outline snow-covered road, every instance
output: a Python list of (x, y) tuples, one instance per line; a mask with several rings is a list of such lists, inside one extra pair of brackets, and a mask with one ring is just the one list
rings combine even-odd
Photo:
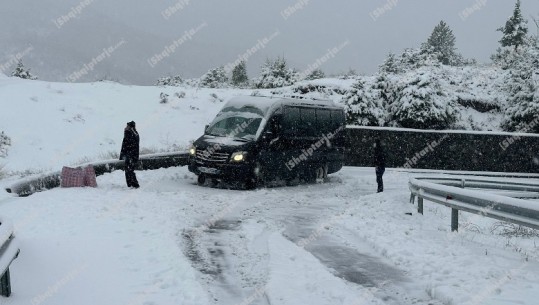
[(0, 193), (0, 213), (14, 222), (22, 253), (12, 266), (13, 297), (0, 299), (0, 304), (115, 304), (365, 304), (535, 304), (539, 286), (539, 249), (534, 245), (538, 238), (506, 237), (490, 231), (495, 221), (464, 213), (461, 217), (461, 233), (450, 233), (450, 210), (427, 202), (424, 216), (418, 215), (409, 201), (408, 174), (390, 171), (385, 175), (386, 192), (376, 195), (373, 169), (347, 168), (331, 177), (328, 183), (290, 187), (263, 188), (252, 191), (232, 190), (197, 186), (194, 176), (183, 167), (136, 173), (142, 186), (139, 190), (126, 189), (121, 171), (98, 177), (98, 189), (55, 189), (22, 199)]

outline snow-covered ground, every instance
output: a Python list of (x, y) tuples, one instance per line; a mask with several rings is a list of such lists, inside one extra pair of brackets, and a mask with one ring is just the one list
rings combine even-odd
[(461, 232), (450, 233), (450, 209), (427, 202), (424, 216), (417, 214), (414, 206), (409, 203), (408, 174), (396, 171), (386, 172), (386, 192), (376, 195), (373, 169), (347, 168), (331, 177), (328, 183), (242, 191), (197, 186), (195, 179), (185, 168), (138, 172), (141, 190), (126, 189), (122, 171), (98, 177), (99, 188), (55, 189), (23, 198), (12, 197), (6, 193), (0, 195), (1, 216), (13, 219), (22, 254), (12, 265), (13, 297), (0, 299), (5, 304), (342, 304), (535, 304), (539, 285), (539, 251), (535, 244), (537, 238), (504, 237), (490, 232), (495, 221), (465, 213), (461, 215)]
[[(197, 186), (193, 175), (183, 167), (137, 173), (142, 186), (139, 190), (126, 189), (122, 171), (98, 177), (99, 188), (55, 189), (21, 199), (0, 191), (0, 215), (13, 221), (22, 253), (12, 265), (13, 297), (0, 299), (0, 304), (78, 304), (364, 304), (536, 304), (539, 281), (539, 250), (536, 245), (537, 237), (503, 235), (498, 222), (462, 212), (460, 233), (450, 233), (450, 210), (427, 202), (424, 216), (418, 215), (409, 201), (408, 172), (390, 170), (385, 174), (386, 193), (375, 194), (374, 169), (346, 168), (331, 177), (328, 183), (241, 191)], [(61, 166), (114, 157), (119, 151), (125, 122), (136, 120), (143, 152), (185, 150), (231, 96), (252, 94), (253, 90), (125, 86), (112, 83), (68, 84), (18, 80), (0, 76), (0, 127), (12, 140), (7, 157), (0, 159), (0, 189), (4, 188), (28, 173), (60, 170)], [(339, 89), (350, 85), (351, 81), (322, 80), (315, 82)], [(168, 103), (160, 104), (161, 92), (168, 94)], [(340, 99), (340, 90), (334, 90), (328, 97)], [(294, 88), (287, 88), (281, 94), (294, 94)], [(260, 90), (256, 94), (271, 95), (271, 91)]]

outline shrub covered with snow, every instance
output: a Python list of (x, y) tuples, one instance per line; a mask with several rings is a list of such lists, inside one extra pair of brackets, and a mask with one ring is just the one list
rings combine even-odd
[(11, 144), (11, 140), (3, 131), (1, 132), (0, 133), (0, 158), (4, 158), (7, 157), (8, 153), (8, 149)]
[(395, 74), (405, 73), (416, 69), (427, 66), (436, 67), (440, 65), (436, 54), (433, 54), (424, 52), (420, 49), (410, 48), (406, 49), (398, 56), (392, 53), (389, 54), (383, 64), (379, 68), (380, 73), (384, 73)]
[(320, 69), (315, 69), (304, 79), (307, 80), (312, 80), (325, 78), (325, 73)]
[(347, 124), (365, 126), (384, 126), (387, 117), (387, 113), (385, 108), (389, 99), (388, 94), (390, 94), (390, 82), (386, 75), (382, 73), (374, 82), (370, 79), (360, 79), (352, 88), (344, 98), (342, 102), (344, 105), (347, 116)]
[(261, 69), (261, 73), (259, 77), (255, 80), (254, 84), (257, 89), (265, 89), (278, 88), (287, 86), (291, 86), (299, 80), (299, 73), (293, 69), (287, 67), (287, 63), (285, 59), (280, 57), (274, 60), (268, 59), (263, 65)]
[(157, 80), (156, 86), (179, 86), (184, 84), (184, 79), (180, 76), (176, 76), (172, 77), (163, 77)]
[(404, 75), (395, 87), (394, 92), (394, 99), (389, 106), (389, 115), (392, 125), (408, 128), (427, 129), (449, 129), (456, 121), (458, 117), (458, 110), (454, 98), (444, 91), (436, 75), (428, 71), (423, 70)]

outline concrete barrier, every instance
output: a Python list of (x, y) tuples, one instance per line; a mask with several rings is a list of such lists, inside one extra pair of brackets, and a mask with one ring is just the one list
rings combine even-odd
[[(22, 197), (31, 195), (33, 193), (58, 187), (60, 186), (60, 178), (61, 172), (59, 171), (43, 175), (26, 178), (5, 189), (8, 193), (12, 193)], [(184, 166), (188, 164), (188, 153), (184, 152), (176, 152), (172, 153), (167, 153), (144, 155), (140, 157), (137, 170), (151, 170), (176, 166)], [(120, 170), (124, 168), (124, 161), (116, 160), (108, 160), (97, 162), (79, 165), (83, 167), (91, 164), (94, 168), (97, 176), (112, 172), (116, 170)]]

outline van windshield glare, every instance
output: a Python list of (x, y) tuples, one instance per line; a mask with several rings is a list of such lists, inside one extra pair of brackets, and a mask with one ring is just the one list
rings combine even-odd
[(215, 136), (237, 138), (237, 139), (254, 140), (260, 125), (262, 121), (261, 117), (252, 115), (242, 116), (237, 113), (235, 114), (219, 115), (208, 128), (206, 134)]

